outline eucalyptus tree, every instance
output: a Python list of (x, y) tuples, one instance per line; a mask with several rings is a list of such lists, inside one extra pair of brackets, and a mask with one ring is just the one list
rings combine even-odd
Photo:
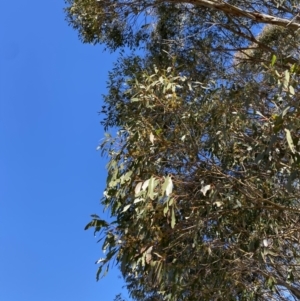
[(298, 48), (298, 1), (214, 1), (210, 0), (178, 1), (111, 1), (77, 0), (68, 1), (67, 16), (70, 23), (77, 29), (83, 42), (106, 44), (112, 50), (119, 48), (143, 49), (142, 56), (121, 54), (109, 76), (108, 93), (104, 97), (105, 104), (102, 111), (105, 115), (102, 123), (106, 131), (116, 126), (119, 131), (114, 137), (109, 134), (99, 147), (109, 158), (107, 182), (102, 204), (109, 209), (114, 220), (111, 224), (96, 215), (86, 228), (94, 227), (104, 240), (102, 248), (107, 254), (99, 260), (98, 279), (115, 259), (123, 274), (132, 298), (138, 300), (275, 300), (300, 299), (299, 198), (299, 83)]
[[(284, 287), (299, 298), (299, 244), (299, 226), (298, 147), (297, 143), (299, 123), (295, 88), (297, 81), (295, 71), (285, 71), (283, 78), (271, 65), (266, 72), (274, 81), (272, 101), (259, 99), (258, 86), (252, 82), (241, 89), (227, 89), (214, 82), (201, 83), (180, 75), (181, 71), (172, 67), (161, 70), (156, 67), (149, 68), (139, 59), (130, 58), (126, 62), (133, 78), (119, 65), (111, 75), (110, 91), (106, 98), (108, 119), (104, 120), (105, 128), (113, 119), (120, 128), (117, 138), (108, 137), (101, 147), (110, 156), (109, 173), (103, 204), (111, 209), (112, 216), (116, 216), (116, 224), (106, 224), (97, 217), (88, 225), (104, 230), (106, 238), (102, 247), (109, 252), (101, 264), (106, 265), (115, 255), (132, 294), (138, 300), (149, 300), (158, 294), (176, 300), (228, 300), (239, 299), (278, 300)], [(261, 87), (270, 87), (267, 77), (259, 82)], [(122, 74), (127, 80), (123, 91), (119, 81)]]

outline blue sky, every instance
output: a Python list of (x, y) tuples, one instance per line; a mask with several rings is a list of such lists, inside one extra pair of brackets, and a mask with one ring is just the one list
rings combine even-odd
[(90, 221), (90, 214), (102, 212), (99, 202), (104, 188), (106, 175), (105, 162), (96, 151), (97, 144), (103, 136), (103, 130), (99, 124), (100, 118), (97, 112), (101, 109), (101, 94), (105, 92), (107, 73), (116, 57), (108, 52), (103, 52), (101, 47), (81, 44), (75, 31), (66, 24), (62, 9), (64, 5), (63, 1), (37, 0), (26, 1), (16, 0), (14, 1), (2, 1), (2, 14), (0, 21), (0, 182), (0, 300), (17, 301), (21, 300), (40, 301), (77, 301), (112, 300), (117, 293), (121, 292), (123, 283), (116, 270), (112, 272), (103, 280), (97, 283), (95, 279), (97, 267), (94, 263), (101, 255), (101, 246), (97, 244), (92, 232), (83, 231), (84, 226)]

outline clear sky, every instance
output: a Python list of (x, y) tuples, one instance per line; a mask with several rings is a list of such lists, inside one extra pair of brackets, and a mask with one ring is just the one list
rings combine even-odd
[(101, 245), (97, 244), (92, 231), (83, 231), (84, 226), (90, 221), (90, 214), (102, 212), (99, 202), (103, 191), (106, 177), (105, 162), (96, 150), (99, 141), (103, 136), (103, 130), (99, 124), (100, 118), (97, 112), (101, 109), (101, 94), (105, 92), (107, 73), (116, 57), (107, 52), (103, 52), (101, 47), (82, 44), (78, 39), (77, 34), (64, 20), (63, 7), (63, 0), (57, 1), (50, 0), (10, 1), (1, 2), (0, 35), (0, 216), (0, 300), (13, 301), (79, 301), (112, 300), (117, 293), (121, 292), (123, 283), (116, 270), (112, 272), (103, 280), (97, 283), (95, 279), (97, 267), (94, 262), (101, 257)]

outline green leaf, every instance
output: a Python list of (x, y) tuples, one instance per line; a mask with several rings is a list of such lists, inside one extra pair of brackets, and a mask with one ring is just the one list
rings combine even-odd
[(122, 213), (126, 212), (129, 208), (130, 208), (131, 204), (127, 205), (126, 205), (123, 210)]
[(275, 54), (272, 55), (271, 66), (274, 66), (275, 62), (276, 62), (277, 58)]
[(138, 203), (142, 201), (144, 201), (144, 199), (142, 198), (137, 198), (134, 200), (134, 204)]
[(140, 193), (143, 183), (144, 182), (140, 182), (136, 185), (135, 190), (135, 195), (138, 195)]
[(94, 226), (93, 221), (89, 223), (85, 226), (84, 230), (86, 230)]
[(104, 266), (99, 266), (99, 267), (96, 274), (96, 280), (99, 281), (101, 272), (102, 272), (102, 267)]
[(286, 138), (290, 149), (293, 154), (295, 154), (295, 148), (292, 138), (290, 131), (288, 129), (284, 129), (286, 133)]
[(290, 79), (290, 74), (288, 70), (286, 70), (285, 69), (284, 76), (283, 84), (286, 89), (288, 88)]
[(151, 200), (154, 200), (154, 179), (152, 176), (149, 181), (148, 191), (148, 195)]
[(148, 187), (150, 179), (146, 180), (142, 185), (142, 190), (146, 190)]
[(291, 95), (295, 95), (295, 91), (293, 87), (293, 86), (290, 85), (289, 88), (289, 92)]
[(97, 219), (93, 219), (92, 221), (85, 226), (84, 230), (86, 230), (92, 227), (96, 228), (95, 229), (95, 232), (100, 231), (101, 228), (104, 227), (108, 227), (108, 223), (104, 220)]
[(282, 118), (283, 117), (287, 114), (291, 107), (289, 106), (288, 106), (283, 110), (282, 114)]
[(171, 219), (171, 228), (173, 229), (176, 223), (175, 216), (174, 206), (172, 206)]
[(169, 196), (172, 192), (173, 187), (173, 183), (170, 175), (169, 174), (166, 178), (165, 176), (165, 180), (162, 186), (162, 194), (166, 193), (166, 196)]
[(297, 68), (296, 64), (293, 64), (290, 69), (290, 72), (293, 73), (295, 72)]
[(127, 172), (121, 176), (120, 180), (121, 184), (123, 184), (131, 179), (131, 176), (133, 172), (131, 170)]

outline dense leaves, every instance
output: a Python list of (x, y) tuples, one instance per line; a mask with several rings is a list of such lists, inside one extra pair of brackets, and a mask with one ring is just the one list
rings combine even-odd
[(298, 172), (299, 160), (298, 131), (299, 127), (297, 103), (295, 96), (295, 74), (287, 69), (282, 75), (272, 69), (261, 70), (267, 79), (259, 81), (263, 88), (270, 87), (269, 81), (271, 76), (275, 84), (271, 101), (256, 98), (251, 83), (237, 91), (229, 90), (213, 82), (203, 84), (179, 75), (175, 76), (175, 71), (154, 69), (152, 74), (148, 73), (144, 70), (140, 78), (126, 81), (127, 91), (122, 94), (124, 100), (113, 107), (119, 107), (123, 125), (116, 138), (108, 138), (102, 146), (110, 156), (108, 184), (103, 204), (110, 207), (113, 216), (117, 216), (117, 224), (113, 231), (116, 240), (123, 240), (121, 245), (110, 245), (112, 253), (117, 250), (121, 268), (129, 283), (138, 281), (138, 287), (131, 292), (140, 299), (141, 287), (168, 295), (171, 299), (208, 300), (222, 298), (230, 300), (236, 297), (247, 300), (260, 296), (269, 301), (277, 283), (287, 287), (292, 273), (294, 284), (299, 281), (299, 195)]
[(119, 265), (132, 298), (138, 300), (275, 300), (300, 299), (300, 206), (299, 165), (300, 159), (299, 64), (298, 1), (201, 1), (107, 1), (77, 0), (70, 1), (67, 10), (69, 20), (85, 42), (102, 42), (112, 49), (126, 46), (143, 48), (143, 56), (121, 54), (109, 76), (108, 91), (102, 111), (105, 115), (102, 124), (107, 131), (117, 127), (118, 131), (113, 137), (109, 133), (99, 147), (109, 160), (107, 181), (102, 204), (110, 210), (114, 222), (108, 223), (96, 215), (87, 226), (95, 229), (104, 240), (102, 248), (106, 254), (96, 262), (101, 265), (97, 277), (106, 272), (114, 259)]

